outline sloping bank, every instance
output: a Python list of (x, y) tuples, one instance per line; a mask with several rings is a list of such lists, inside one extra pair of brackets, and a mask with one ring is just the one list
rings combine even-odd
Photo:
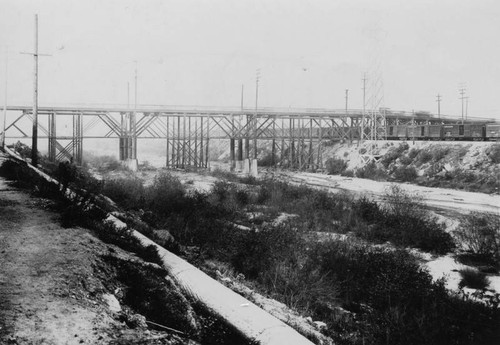
[[(133, 231), (133, 236), (139, 239), (144, 246), (153, 245), (157, 248), (159, 254), (162, 258), (164, 267), (171, 273), (173, 279), (187, 292), (229, 323), (244, 335), (263, 345), (281, 345), (285, 344), (304, 345), (312, 345), (313, 343), (284, 323), (241, 296), (224, 286), (184, 260), (168, 251), (137, 231)], [(50, 182), (58, 182), (49, 176), (28, 163), (29, 168)], [(113, 221), (117, 227), (127, 226), (111, 214), (108, 219)], [(22, 159), (7, 147), (6, 152), (17, 159)]]

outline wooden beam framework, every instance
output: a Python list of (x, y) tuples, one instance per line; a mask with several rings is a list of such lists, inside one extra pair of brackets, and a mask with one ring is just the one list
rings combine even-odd
[[(167, 167), (187, 167), (208, 168), (210, 159), (210, 148), (213, 141), (228, 143), (233, 169), (235, 161), (262, 158), (262, 148), (266, 147), (269, 155), (268, 165), (275, 167), (279, 166), (302, 170), (314, 170), (322, 168), (322, 159), (324, 147), (333, 142), (350, 142), (364, 140), (377, 135), (370, 132), (372, 128), (397, 125), (456, 123), (459, 119), (446, 117), (441, 115), (439, 119), (427, 113), (414, 113), (389, 111), (385, 113), (385, 123), (371, 124), (371, 117), (363, 116), (362, 110), (303, 110), (299, 111), (285, 110), (260, 109), (256, 112), (248, 110), (186, 110), (164, 109), (120, 109), (42, 107), (38, 108), (38, 128), (40, 132), (39, 139), (47, 139), (49, 161), (69, 160), (82, 165), (83, 139), (110, 138), (118, 139), (119, 160), (137, 159), (137, 141), (141, 139), (156, 139), (165, 140), (165, 162)], [(33, 110), (29, 107), (8, 107), (8, 119), (5, 133), (7, 138), (30, 138), (28, 127), (33, 121)]]

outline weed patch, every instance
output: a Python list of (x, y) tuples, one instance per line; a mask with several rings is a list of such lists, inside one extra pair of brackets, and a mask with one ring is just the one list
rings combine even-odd
[(459, 284), (459, 288), (465, 287), (483, 290), (487, 288), (489, 284), (489, 281), (485, 273), (480, 272), (473, 269), (464, 269), (459, 271), (462, 278)]
[(454, 233), (461, 245), (462, 249), (470, 253), (484, 257), (494, 261), (500, 265), (500, 216), (490, 213), (471, 212), (470, 214), (462, 216), (460, 219), (460, 224)]
[(329, 175), (336, 175), (341, 174), (345, 172), (347, 168), (347, 162), (342, 159), (333, 157), (335, 158), (329, 158), (325, 163), (326, 169)]
[(412, 195), (397, 185), (393, 185), (387, 192), (385, 196), (386, 202), (385, 206), (381, 208), (374, 202), (370, 201), (365, 198), (360, 199), (354, 203), (354, 208), (359, 214), (362, 219), (370, 224), (369, 226), (359, 226), (352, 229), (355, 234), (364, 239), (374, 242), (383, 243), (389, 241), (396, 245), (405, 247), (409, 246), (421, 249), (428, 252), (435, 252), (441, 254), (447, 253), (454, 248), (454, 243), (452, 238), (445, 230), (444, 225), (440, 224), (424, 209), (422, 199), (417, 195)]
[(399, 167), (394, 171), (394, 176), (396, 180), (404, 182), (410, 182), (415, 181), (415, 180), (418, 176), (416, 169), (413, 167), (409, 167), (404, 165)]
[(378, 181), (382, 181), (387, 179), (387, 172), (383, 169), (378, 167), (376, 163), (374, 162), (370, 162), (361, 168), (357, 169), (355, 173), (355, 176), (359, 178), (363, 178), (370, 179)]
[(409, 145), (407, 143), (403, 143), (399, 145), (400, 146), (390, 148), (388, 152), (380, 159), (380, 161), (385, 168), (389, 167), (389, 165), (395, 161), (403, 155), (403, 153), (409, 149)]
[[(320, 316), (324, 320), (328, 320), (328, 334), (341, 343), (354, 344), (370, 343), (375, 344), (493, 344), (499, 337), (494, 325), (500, 318), (497, 310), (469, 300), (463, 300), (448, 294), (442, 281), (433, 282), (431, 277), (407, 252), (376, 249), (344, 241), (334, 241), (318, 244), (312, 251), (310, 264), (314, 267), (320, 267), (321, 271), (337, 282), (344, 308), (354, 312), (356, 320), (348, 320), (341, 323), (328, 312)], [(349, 336), (340, 337), (347, 332)]]

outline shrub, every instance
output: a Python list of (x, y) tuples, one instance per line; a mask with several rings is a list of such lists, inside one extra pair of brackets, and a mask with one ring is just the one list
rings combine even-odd
[(277, 164), (278, 164), (278, 157), (270, 152), (258, 160), (258, 166), (265, 167), (271, 167)]
[(356, 201), (353, 205), (353, 209), (362, 219), (370, 224), (369, 226), (359, 226), (352, 229), (357, 236), (370, 241), (381, 243), (389, 241), (398, 246), (409, 246), (421, 249), (425, 251), (443, 254), (448, 252), (455, 247), (452, 237), (446, 232), (444, 224), (439, 224), (435, 218), (431, 217), (425, 209), (421, 197), (417, 195), (408, 193), (398, 185), (393, 185), (386, 193), (384, 198), (386, 202), (383, 208), (380, 208), (376, 202), (363, 198)]
[(479, 254), (489, 256), (500, 263), (500, 218), (497, 214), (487, 213), (472, 212), (467, 215), (462, 216), (460, 219), (460, 224), (454, 233), (462, 249), (474, 254)]
[(85, 152), (84, 157), (84, 165), (96, 168), (99, 173), (105, 173), (118, 170), (119, 171), (127, 170), (127, 168), (123, 165), (121, 163), (116, 157), (108, 155), (101, 155), (103, 156), (94, 155), (88, 152)]
[(437, 146), (432, 149), (431, 153), (434, 161), (437, 162), (444, 158), (450, 151), (450, 149), (449, 147), (445, 147)]
[(432, 160), (433, 156), (428, 150), (421, 150), (417, 157), (419, 162), (422, 164), (424, 164)]
[(330, 158), (326, 160), (325, 164), (328, 174), (332, 175), (336, 175), (341, 174), (346, 170), (348, 165), (347, 162), (342, 159), (334, 157), (335, 158)]
[(351, 207), (360, 215), (362, 219), (368, 222), (373, 222), (379, 220), (383, 216), (383, 212), (380, 208), (377, 202), (369, 199), (364, 196), (355, 201)]
[(61, 201), (64, 197), (59, 188), (59, 184), (47, 180), (39, 175), (28, 167), (26, 163), (22, 161), (18, 161), (13, 159), (4, 161), (0, 169), (0, 173), (8, 179), (14, 180), (14, 185), (20, 188), (30, 189), (36, 194), (42, 197), (52, 199), (56, 201)]
[(32, 152), (31, 147), (19, 141), (13, 145), (13, 150), (19, 154), (22, 158), (27, 159), (31, 159)]
[(500, 266), (491, 255), (478, 254), (468, 253), (460, 253), (455, 256), (455, 260), (465, 265), (473, 266), (483, 273), (490, 274), (498, 274)]
[(8, 180), (10, 180), (14, 181), (19, 179), (19, 175), (22, 173), (21, 170), (20, 164), (14, 161), (15, 160), (8, 159), (3, 162), (0, 166), (0, 176), (2, 176)]
[(160, 216), (167, 216), (172, 212), (179, 212), (186, 208), (186, 189), (178, 178), (166, 172), (162, 172), (156, 176), (152, 185), (145, 189), (145, 207)]
[(500, 144), (494, 144), (487, 150), (487, 154), (490, 159), (491, 159), (493, 163), (498, 164), (500, 163)]
[(476, 289), (485, 290), (489, 284), (489, 281), (485, 274), (476, 270), (472, 269), (464, 269), (459, 271), (462, 278), (459, 284), (459, 288), (466, 287)]
[(295, 250), (299, 248), (298, 243), (302, 243), (301, 238), (297, 231), (282, 225), (275, 228), (265, 227), (257, 231), (252, 231), (240, 237), (237, 246), (236, 252), (231, 261), (233, 266), (240, 272), (251, 278), (256, 278), (268, 269), (272, 265), (274, 261), (284, 257), (293, 256)]
[(401, 166), (396, 169), (394, 173), (394, 177), (399, 181), (407, 182), (411, 182), (415, 180), (418, 176), (418, 174), (415, 168), (413, 167)]
[(406, 190), (400, 186), (396, 184), (391, 184), (386, 190), (384, 195), (384, 199), (386, 202), (386, 208), (389, 213), (397, 217), (410, 217), (419, 218), (424, 216), (426, 212), (424, 209), (423, 197), (415, 193), (411, 193)]
[(63, 192), (72, 184), (76, 183), (78, 179), (79, 171), (76, 165), (70, 163), (66, 161), (59, 164), (57, 169), (54, 174), (56, 178), (62, 186)]
[(372, 161), (361, 168), (356, 170), (356, 174), (355, 172), (356, 177), (361, 178), (365, 178), (379, 181), (380, 180), (386, 180), (387, 176), (387, 173), (382, 169), (378, 168), (376, 163)]
[(413, 148), (409, 151), (408, 156), (411, 160), (414, 160), (418, 155), (420, 151), (419, 149)]
[(249, 196), (245, 190), (241, 189), (237, 186), (226, 181), (216, 181), (213, 185), (210, 195), (210, 201), (216, 205), (224, 209), (229, 212), (236, 212), (247, 204), (249, 200)]
[(346, 170), (340, 174), (342, 175), (340, 176), (350, 177), (354, 177), (354, 175), (355, 175), (353, 170), (348, 169)]
[(326, 303), (334, 303), (336, 298), (334, 284), (331, 280), (326, 281), (325, 276), (316, 269), (310, 269), (303, 264), (307, 254), (305, 241), (301, 232), (288, 225), (281, 225), (277, 227), (264, 227), (256, 231), (241, 232), (236, 244), (231, 260), (233, 267), (240, 272), (262, 284), (270, 295), (291, 307), (312, 312), (314, 305), (322, 301)]
[(120, 178), (118, 179), (106, 180), (103, 185), (103, 193), (122, 207), (127, 210), (132, 209), (139, 209), (144, 207), (145, 195), (145, 189), (141, 180), (137, 178)]
[(404, 155), (402, 156), (401, 156), (399, 160), (402, 165), (410, 165), (413, 161), (413, 159), (408, 156)]
[[(312, 249), (309, 264), (313, 267), (319, 267), (321, 271), (337, 283), (337, 293), (343, 302), (341, 306), (355, 313), (355, 320), (343, 324), (341, 330), (336, 318), (326, 309), (326, 313), (317, 316), (328, 322), (328, 334), (340, 343), (355, 344), (369, 343), (378, 344), (494, 344), (500, 337), (494, 325), (500, 318), (497, 310), (472, 301), (451, 296), (447, 292), (443, 281), (434, 282), (428, 272), (422, 269), (413, 256), (402, 250), (394, 251), (369, 247), (347, 241), (331, 241), (318, 244)], [(352, 337), (347, 339), (338, 336), (347, 333)]]
[(454, 248), (454, 243), (451, 235), (446, 232), (444, 224), (439, 224), (435, 218), (431, 217), (425, 207), (422, 197), (417, 194), (409, 193), (397, 185), (392, 185), (385, 194), (386, 206), (386, 215), (383, 219), (382, 226), (394, 230), (396, 234), (393, 240), (396, 244), (407, 246), (413, 246), (426, 251), (433, 251), (439, 253), (445, 253)]
[(399, 145), (400, 146), (390, 148), (388, 152), (382, 157), (380, 161), (386, 168), (393, 162), (403, 155), (403, 153), (407, 150), (408, 150), (409, 146), (407, 143), (403, 143)]

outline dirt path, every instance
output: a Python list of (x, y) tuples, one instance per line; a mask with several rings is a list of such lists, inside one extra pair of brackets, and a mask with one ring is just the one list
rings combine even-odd
[(124, 323), (118, 321), (102, 297), (107, 292), (106, 281), (94, 268), (102, 266), (101, 255), (111, 249), (85, 229), (77, 228), (64, 229), (59, 224), (57, 214), (47, 209), (48, 201), (33, 197), (12, 187), (0, 177), (0, 344), (141, 344), (158, 344), (147, 340), (149, 331), (129, 329)]
[(57, 223), (56, 214), (43, 210), (43, 200), (32, 198), (25, 194), (10, 187), (4, 180), (0, 180), (0, 260), (2, 264), (0, 270), (0, 342), (20, 343), (52, 343), (69, 344), (86, 343), (91, 344), (106, 343), (110, 340), (105, 331), (114, 323), (98, 302), (91, 303), (85, 294), (100, 287), (96, 280), (88, 279), (92, 274), (92, 257), (88, 251), (98, 249), (94, 238), (83, 229), (63, 229)]

